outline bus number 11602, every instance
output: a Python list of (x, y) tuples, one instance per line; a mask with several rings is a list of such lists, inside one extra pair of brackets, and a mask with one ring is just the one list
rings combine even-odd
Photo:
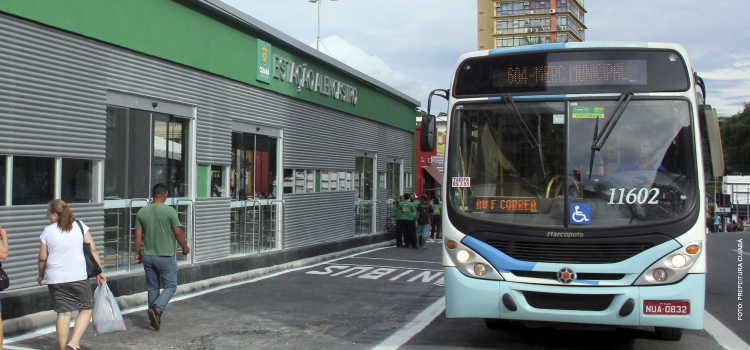
[[(617, 188), (610, 188), (611, 193), (610, 200), (607, 204), (638, 204), (642, 205), (647, 203), (650, 204), (658, 204), (657, 198), (661, 191), (657, 188), (648, 189), (644, 188), (639, 189), (632, 189), (625, 194), (626, 188), (615, 189)], [(615, 201), (617, 191), (619, 194), (619, 200)]]

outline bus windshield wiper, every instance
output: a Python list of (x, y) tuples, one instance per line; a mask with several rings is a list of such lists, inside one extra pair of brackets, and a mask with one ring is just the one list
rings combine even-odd
[(606, 121), (601, 134), (598, 134), (599, 126), (599, 117), (596, 118), (596, 122), (591, 149), (590, 165), (589, 172), (589, 179), (591, 178), (595, 154), (596, 152), (601, 150), (604, 144), (616, 125), (619, 119), (623, 113), (633, 96), (633, 93), (623, 93), (620, 97), (613, 114), (611, 118)]
[(546, 178), (547, 174), (544, 167), (543, 152), (542, 147), (540, 143), (541, 138), (541, 123), (539, 123), (538, 128), (538, 135), (540, 140), (537, 140), (523, 119), (520, 112), (517, 107), (512, 96), (513, 95), (505, 95), (503, 98), (505, 102), (507, 107), (511, 113), (522, 132), (531, 146), (539, 152), (539, 157), (543, 178)]

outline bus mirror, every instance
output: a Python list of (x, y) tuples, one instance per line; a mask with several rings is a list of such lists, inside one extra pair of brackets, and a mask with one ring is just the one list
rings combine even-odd
[(705, 107), (703, 115), (705, 116), (706, 134), (710, 153), (712, 169), (714, 177), (719, 177), (724, 175), (724, 161), (718, 116), (716, 110), (707, 105), (700, 106)]
[(424, 115), (422, 117), (420, 133), (420, 150), (423, 152), (432, 152), (435, 150), (436, 132), (436, 117), (432, 115)]

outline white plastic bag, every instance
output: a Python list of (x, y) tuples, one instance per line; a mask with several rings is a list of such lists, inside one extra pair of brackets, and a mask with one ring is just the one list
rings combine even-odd
[(103, 284), (97, 287), (94, 293), (94, 299), (93, 320), (95, 332), (96, 335), (120, 331), (125, 331), (126, 329), (120, 310), (115, 298), (105, 282)]

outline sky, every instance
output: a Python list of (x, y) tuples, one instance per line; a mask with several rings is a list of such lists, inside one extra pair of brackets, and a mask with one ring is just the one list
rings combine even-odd
[[(322, 0), (320, 16), (320, 51), (422, 102), (422, 110), (427, 110), (427, 97), (432, 89), (448, 89), (458, 57), (464, 53), (477, 50), (477, 0)], [(668, 42), (681, 44), (686, 48), (693, 68), (706, 82), (708, 103), (718, 110), (720, 116), (730, 116), (741, 110), (744, 102), (750, 102), (750, 14), (750, 0), (585, 0), (586, 41)], [(315, 47), (318, 22), (318, 5), (307, 0), (222, 0), (227, 4), (310, 46)], [(447, 104), (439, 98), (433, 98), (432, 115), (446, 110)]]

